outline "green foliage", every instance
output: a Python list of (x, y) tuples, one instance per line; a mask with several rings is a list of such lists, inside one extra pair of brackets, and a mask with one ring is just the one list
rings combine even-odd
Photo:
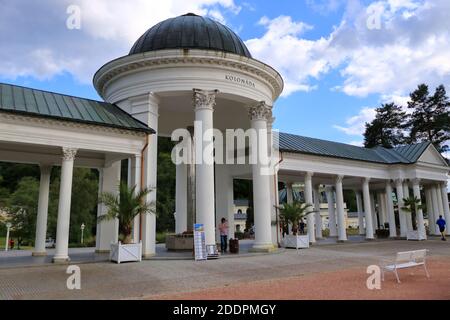
[(387, 103), (389, 104), (384, 104), (379, 108), (376, 109), (376, 118), (370, 123), (366, 123), (366, 130), (364, 134), (365, 139), (364, 143), (365, 147), (371, 148), (377, 146), (382, 146), (386, 148), (391, 148), (404, 142), (403, 127), (403, 123), (406, 113), (398, 106), (393, 103)]
[(312, 208), (312, 204), (307, 204), (295, 201), (291, 204), (286, 203), (282, 206), (276, 207), (281, 211), (279, 216), (282, 223), (286, 225), (290, 223), (292, 224), (292, 231), (295, 236), (298, 230), (298, 225), (301, 220), (314, 211), (309, 209)]
[(365, 147), (369, 147), (382, 146), (388, 148), (395, 147), (407, 143), (418, 143), (428, 141), (432, 142), (438, 151), (445, 152), (450, 149), (448, 143), (450, 139), (450, 101), (446, 94), (445, 86), (441, 85), (436, 88), (434, 94), (430, 95), (429, 89), (426, 84), (420, 84), (410, 95), (410, 100), (407, 105), (411, 111), (408, 115), (398, 106), (393, 103), (383, 104), (380, 108), (376, 109), (376, 118), (370, 123), (366, 123), (366, 129), (364, 134), (365, 142)]
[(412, 109), (413, 111), (407, 124), (411, 130), (411, 141), (414, 142), (431, 141), (440, 152), (445, 152), (450, 148), (446, 144), (450, 139), (449, 121), (450, 102), (446, 94), (445, 86), (441, 85), (436, 88), (434, 94), (430, 97), (428, 86), (422, 83), (410, 96), (411, 100), (408, 104), (408, 108)]
[(107, 208), (107, 213), (97, 218), (100, 220), (106, 220), (119, 219), (119, 232), (124, 236), (124, 243), (129, 243), (132, 230), (133, 221), (136, 216), (155, 213), (154, 203), (146, 201), (147, 197), (151, 190), (147, 189), (143, 189), (136, 192), (136, 186), (130, 187), (125, 183), (121, 182), (119, 186), (119, 194), (106, 192), (101, 194), (99, 202), (104, 204)]
[[(71, 209), (69, 241), (75, 243), (80, 243), (81, 239), (81, 224), (85, 223), (84, 235), (84, 239), (88, 239), (95, 234), (96, 224), (98, 192), (98, 171), (84, 168), (75, 168), (74, 172), (72, 188), (72, 192)], [(59, 186), (59, 176), (58, 178), (58, 188)]]
[(175, 212), (175, 175), (176, 177), (175, 166), (172, 162), (170, 153), (166, 152), (159, 152), (158, 159), (157, 194), (157, 202), (156, 206), (158, 214), (157, 229), (158, 232), (174, 231), (175, 227), (175, 222), (173, 213)]
[(27, 240), (31, 240), (34, 238), (38, 205), (39, 189), (39, 182), (33, 177), (24, 177), (18, 182), (16, 190), (12, 194), (7, 204), (8, 212), (11, 217), (11, 221), (13, 226), (13, 230), (12, 234), (17, 237)]
[(354, 191), (352, 190), (345, 189), (343, 192), (344, 198), (344, 202), (346, 203), (347, 207), (347, 209), (351, 212), (357, 212), (356, 196)]

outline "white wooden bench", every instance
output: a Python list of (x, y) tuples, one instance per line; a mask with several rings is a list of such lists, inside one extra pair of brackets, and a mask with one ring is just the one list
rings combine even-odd
[(426, 257), (427, 249), (421, 249), (423, 250), (418, 250), (402, 252), (398, 252), (394, 261), (390, 261), (386, 260), (383, 261), (381, 266), (382, 276), (382, 281), (384, 281), (384, 272), (387, 271), (393, 272), (395, 275), (398, 283), (400, 283), (398, 272), (399, 269), (411, 268), (421, 266), (424, 268), (427, 278), (431, 277), (430, 276), (427, 269), (426, 264)]

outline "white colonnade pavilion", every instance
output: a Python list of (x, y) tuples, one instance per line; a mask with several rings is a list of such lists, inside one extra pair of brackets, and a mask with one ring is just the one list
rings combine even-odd
[[(185, 129), (195, 137), (194, 144), (182, 137), (178, 140), (188, 146), (187, 158), (191, 160), (205, 160), (176, 164), (176, 233), (191, 231), (193, 223), (203, 223), (208, 247), (215, 246), (218, 239), (217, 224), (223, 216), (233, 225), (233, 179), (253, 180), (255, 242), (253, 251), (273, 251), (280, 241), (279, 222), (276, 207), (279, 203), (278, 181), (285, 182), (288, 187), (288, 200), (293, 201), (290, 192), (292, 184), (301, 184), (304, 189), (304, 200), (318, 208), (324, 191), (328, 205), (330, 235), (341, 241), (347, 241), (344, 211), (344, 189), (356, 191), (361, 235), (374, 240), (376, 228), (388, 223), (391, 237), (405, 237), (412, 231), (424, 236), (424, 212), (419, 210), (414, 220), (402, 208), (402, 199), (414, 194), (427, 204), (426, 214), (433, 221), (441, 213), (450, 221), (446, 186), (449, 170), (447, 163), (429, 142), (389, 150), (384, 148), (369, 149), (273, 131), (273, 107), (283, 90), (283, 79), (274, 68), (253, 58), (243, 41), (230, 29), (216, 21), (192, 14), (182, 16), (166, 20), (151, 28), (138, 39), (129, 54), (105, 64), (94, 76), (94, 86), (105, 102), (101, 102), (9, 85), (0, 85), (0, 161), (33, 163), (41, 165), (41, 174), (35, 255), (45, 254), (49, 175), (52, 166), (61, 166), (61, 184), (58, 213), (55, 261), (67, 261), (71, 185), (74, 166), (97, 168), (99, 172), (99, 191), (115, 191), (120, 177), (120, 161), (128, 159), (128, 181), (130, 185), (152, 188), (148, 201), (156, 200), (157, 191), (157, 137), (170, 137), (176, 130)], [(144, 258), (155, 254), (156, 218), (153, 214), (135, 219), (133, 235), (134, 241), (142, 241)], [(116, 221), (98, 223), (95, 248), (99, 252), (109, 251), (111, 243), (118, 240), (118, 227)], [(313, 213), (308, 216), (307, 227), (311, 244), (323, 235), (321, 218)], [(247, 161), (252, 147), (271, 160), (272, 166)], [(221, 150), (217, 133), (226, 138), (229, 129), (234, 130), (233, 145)], [(243, 142), (238, 140), (239, 133), (248, 133)], [(105, 208), (99, 204), (98, 215), (104, 214)], [(435, 235), (437, 231), (433, 223), (429, 233)], [(234, 229), (230, 228), (230, 238), (234, 238)], [(214, 128), (215, 134), (204, 134)], [(401, 209), (395, 214), (395, 203)]]

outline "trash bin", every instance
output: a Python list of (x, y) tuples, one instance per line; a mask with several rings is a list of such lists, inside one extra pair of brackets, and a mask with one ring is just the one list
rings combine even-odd
[(238, 254), (239, 252), (239, 240), (237, 239), (230, 239), (229, 242), (229, 252), (234, 254)]

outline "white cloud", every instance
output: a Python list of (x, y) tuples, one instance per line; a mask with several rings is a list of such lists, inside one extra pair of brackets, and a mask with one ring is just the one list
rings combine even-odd
[[(373, 12), (356, 0), (348, 1), (341, 23), (328, 35), (319, 39), (308, 40), (302, 35), (312, 27), (300, 21), (293, 21), (290, 17), (282, 16), (272, 19), (264, 18), (263, 23), (267, 31), (262, 37), (253, 39), (246, 42), (255, 57), (272, 65), (282, 73), (286, 82), (286, 90), (284, 96), (296, 91), (311, 90), (311, 82), (332, 70), (339, 70), (343, 79), (342, 84), (334, 88), (352, 96), (364, 97), (370, 94), (378, 94), (388, 96), (407, 96), (419, 83), (424, 82), (435, 88), (440, 82), (450, 86), (450, 60), (448, 56), (450, 49), (450, 20), (447, 15), (450, 10), (450, 0), (382, 0), (369, 4), (379, 15), (381, 29), (368, 29), (367, 24), (368, 19)], [(316, 8), (334, 8), (340, 5), (341, 1), (309, 1), (310, 5)]]
[(306, 31), (312, 29), (312, 26), (302, 22), (294, 22), (290, 16), (280, 16), (272, 20), (266, 17), (261, 18), (259, 24), (265, 26), (267, 30), (263, 37), (247, 40), (246, 44), (254, 57), (269, 64), (282, 73), (285, 81), (285, 88), (283, 93), (285, 96), (296, 91), (309, 91), (314, 89), (314, 86), (308, 83), (308, 78), (311, 77), (317, 78), (329, 68), (327, 61), (319, 58), (322, 50), (328, 44), (324, 38), (316, 41), (307, 40), (299, 38)]
[(346, 121), (346, 125), (344, 126), (334, 125), (333, 127), (349, 135), (358, 136), (363, 134), (365, 130), (365, 123), (370, 122), (374, 119), (376, 114), (375, 109), (366, 107), (361, 109), (358, 115), (350, 117)]
[[(162, 20), (189, 12), (209, 16), (224, 22), (224, 12), (238, 14), (241, 9), (233, 0), (177, 0), (159, 1), (137, 0), (130, 1), (116, 0), (43, 0), (39, 1), (4, 1), (0, 13), (0, 48), (0, 77), (14, 79), (20, 76), (30, 76), (41, 80), (50, 78), (61, 73), (70, 73), (80, 82), (91, 83), (94, 72), (105, 63), (113, 59), (127, 54), (134, 42), (150, 27)], [(81, 30), (66, 29), (67, 10), (68, 5), (78, 5), (81, 9)]]

